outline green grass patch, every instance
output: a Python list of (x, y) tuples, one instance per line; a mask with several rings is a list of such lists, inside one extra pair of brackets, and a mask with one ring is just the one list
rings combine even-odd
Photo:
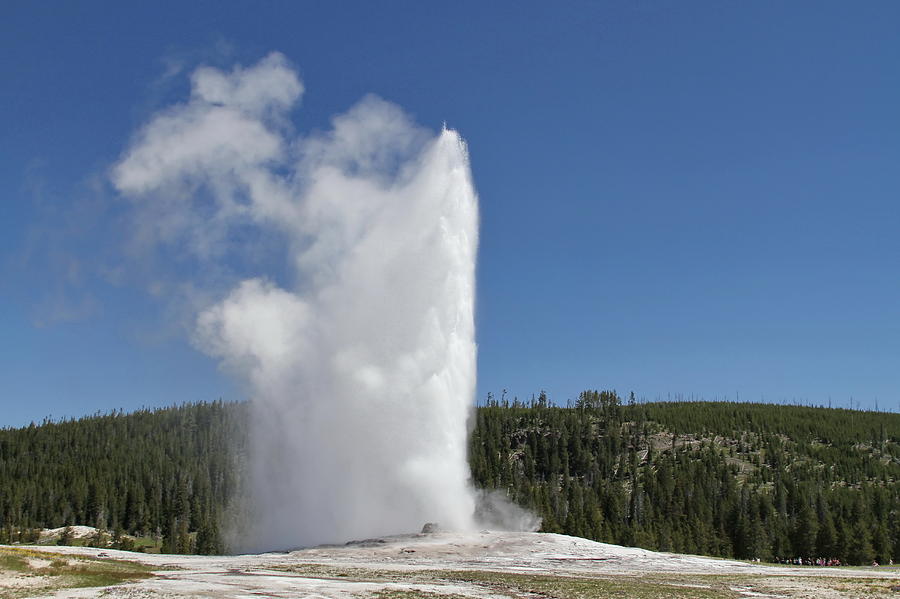
[(133, 551), (147, 553), (152, 553), (156, 554), (161, 553), (161, 548), (162, 544), (161, 540), (151, 536), (146, 536), (144, 537), (129, 537), (132, 541), (130, 550)]
[(368, 568), (338, 566), (310, 563), (300, 563), (296, 564), (266, 566), (270, 570), (288, 572), (311, 578), (321, 578), (325, 579), (340, 578), (360, 582), (396, 582), (413, 580), (416, 576), (416, 572), (368, 569)]
[[(710, 577), (701, 581), (697, 577), (659, 576), (650, 578), (615, 575), (602, 577), (506, 573), (486, 571), (425, 570), (415, 571), (372, 570), (364, 568), (309, 564), (294, 564), (273, 568), (312, 578), (337, 578), (359, 582), (420, 584), (468, 584), (513, 597), (539, 596), (556, 599), (602, 599), (617, 598), (640, 599), (734, 599), (740, 595), (729, 587), (736, 582), (734, 577)], [(455, 597), (455, 595), (424, 594), (420, 591), (386, 590), (373, 595), (378, 598), (435, 597)]]
[(421, 598), (428, 599), (471, 599), (470, 596), (455, 594), (447, 594), (416, 590), (383, 590), (375, 592), (372, 596), (377, 599), (417, 599)]
[(24, 557), (17, 555), (4, 552), (0, 552), (0, 571), (27, 572), (29, 569), (28, 565)]
[[(334, 579), (381, 584), (424, 585), (458, 585), (516, 599), (539, 597), (543, 599), (738, 599), (744, 591), (779, 596), (792, 596), (799, 592), (813, 595), (830, 591), (849, 597), (898, 597), (891, 587), (900, 584), (900, 580), (872, 577), (820, 576), (812, 569), (808, 576), (772, 574), (730, 574), (726, 573), (704, 574), (664, 572), (631, 575), (596, 572), (541, 574), (498, 572), (486, 570), (396, 570), (309, 563), (299, 563), (273, 567), (268, 569), (291, 572), (309, 578)], [(378, 599), (404, 599), (418, 597), (455, 598), (455, 594), (427, 593), (419, 590), (387, 589), (369, 595)]]
[(13, 576), (15, 584), (4, 585), (0, 582), (0, 599), (10, 599), (47, 593), (66, 588), (91, 587), (106, 587), (152, 576), (152, 568), (138, 563), (120, 560), (98, 559), (13, 547), (0, 548), (0, 572)]
[(517, 574), (482, 571), (452, 571), (442, 573), (440, 578), (449, 582), (475, 583), (492, 589), (510, 591), (526, 595), (535, 594), (558, 599), (600, 599), (617, 598), (640, 599), (731, 599), (739, 597), (738, 593), (722, 585), (671, 583), (626, 576), (613, 576), (605, 578), (547, 575)]

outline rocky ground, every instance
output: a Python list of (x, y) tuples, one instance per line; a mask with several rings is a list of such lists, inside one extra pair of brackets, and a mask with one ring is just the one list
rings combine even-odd
[[(656, 552), (610, 545), (556, 534), (486, 532), (438, 533), (399, 536), (281, 553), (233, 556), (182, 556), (146, 554), (78, 547), (34, 547), (15, 550), (36, 552), (27, 559), (58, 563), (60, 555), (37, 556), (37, 552), (50, 551), (68, 558), (95, 561), (131, 560), (150, 570), (153, 575), (107, 586), (53, 589), (44, 574), (25, 571), (0, 571), (0, 597), (117, 598), (159, 598), (209, 597), (243, 599), (254, 597), (367, 598), (402, 599), (421, 597), (436, 599), (481, 598), (485, 599), (592, 598), (669, 598), (814, 597), (819, 598), (900, 597), (900, 571), (892, 568), (832, 568), (784, 567)], [(41, 578), (41, 584), (28, 586), (28, 577)]]

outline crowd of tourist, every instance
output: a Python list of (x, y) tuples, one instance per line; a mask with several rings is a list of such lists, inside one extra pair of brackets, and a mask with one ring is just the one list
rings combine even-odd
[[(836, 558), (807, 558), (797, 557), (795, 558), (774, 558), (774, 563), (790, 565), (803, 565), (824, 567), (831, 566), (839, 566), (848, 565), (841, 562), (841, 560)], [(871, 566), (876, 567), (880, 565), (876, 560), (872, 560)], [(893, 566), (893, 560), (889, 559), (888, 565)], [(758, 562), (761, 560), (757, 559), (754, 561)]]

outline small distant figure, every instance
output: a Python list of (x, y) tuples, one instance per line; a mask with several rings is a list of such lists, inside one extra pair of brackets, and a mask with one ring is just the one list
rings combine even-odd
[(431, 534), (435, 533), (440, 532), (440, 527), (438, 523), (430, 522), (425, 523), (421, 531), (421, 534)]
[(872, 562), (872, 566), (874, 567), (878, 567), (879, 566), (879, 562), (878, 564), (877, 560), (873, 560)]

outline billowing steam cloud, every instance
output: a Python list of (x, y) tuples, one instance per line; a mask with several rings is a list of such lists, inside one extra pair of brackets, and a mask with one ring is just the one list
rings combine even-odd
[(281, 265), (240, 282), (211, 305), (201, 306), (196, 318), (195, 344), (247, 383), (253, 398), (253, 485), (256, 517), (254, 548), (279, 548), (416, 530), (429, 520), (451, 528), (470, 528), (475, 508), (466, 459), (466, 423), (475, 383), (474, 286), (478, 215), (465, 144), (454, 131), (444, 130), (436, 135), (416, 126), (397, 106), (371, 96), (333, 120), (333, 130), (307, 139), (293, 135), (289, 115), (305, 88), (283, 56), (273, 53), (254, 66), (225, 72), (204, 66), (193, 73), (190, 99), (155, 116), (141, 129), (111, 175), (117, 189), (140, 205), (145, 235), (211, 264), (228, 260), (235, 244), (250, 252), (255, 241), (277, 241), (283, 249)]

